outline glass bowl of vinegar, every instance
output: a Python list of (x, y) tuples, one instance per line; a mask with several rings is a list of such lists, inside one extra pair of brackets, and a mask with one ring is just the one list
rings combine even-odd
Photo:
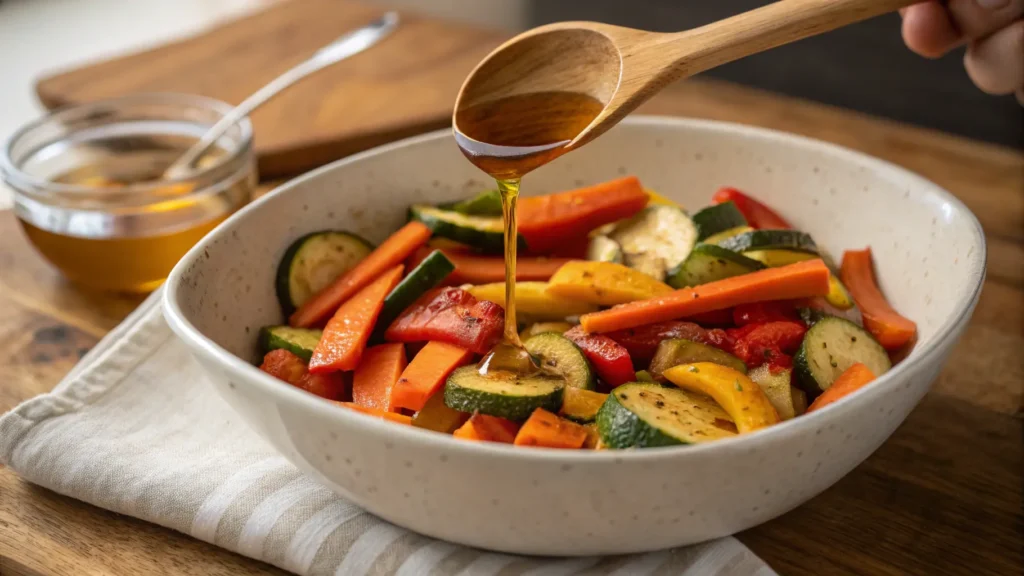
[(147, 293), (160, 285), (180, 258), (204, 235), (250, 200), (257, 182), (250, 121), (246, 118), (233, 126), (202, 159), (195, 173), (184, 179), (162, 180), (161, 172), (232, 108), (228, 104), (204, 97), (179, 94), (142, 94), (63, 108), (20, 129), (0, 149), (0, 172), (14, 193), (14, 211), (28, 239), (40, 253), (74, 283), (105, 291)]

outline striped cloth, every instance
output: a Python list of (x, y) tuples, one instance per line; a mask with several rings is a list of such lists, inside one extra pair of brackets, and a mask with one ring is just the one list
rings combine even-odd
[(546, 559), (491, 553), (434, 540), (392, 525), (365, 512), (307, 478), (260, 439), (215, 393), (185, 347), (174, 337), (164, 321), (157, 292), (95, 348), (51, 393), (31, 399), (0, 418), (0, 461), (30, 481), (60, 493), (121, 513), (156, 523), (298, 574), (464, 575), (673, 574), (772, 575), (773, 571), (734, 538), (689, 547), (643, 555), (601, 558)]

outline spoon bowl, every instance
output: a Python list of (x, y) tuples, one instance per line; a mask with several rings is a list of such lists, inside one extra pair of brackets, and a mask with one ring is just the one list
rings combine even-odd
[[(558, 154), (545, 155), (545, 161), (583, 145), (612, 127), (668, 83), (770, 48), (822, 33), (913, 4), (916, 0), (782, 0), (709, 25), (678, 33), (656, 33), (593, 22), (566, 22), (547, 25), (520, 34), (497, 48), (474, 69), (464, 83), (456, 100), (453, 124), (457, 140), (472, 138), (465, 123), (466, 111), (505, 99), (532, 94), (566, 93), (589, 96), (602, 104), (604, 108), (559, 147)], [(554, 124), (562, 121), (561, 110), (547, 110), (539, 97), (530, 122), (524, 123), (515, 118), (499, 131), (514, 141), (514, 131), (521, 131), (524, 141), (531, 138), (526, 132), (556, 132), (538, 128), (541, 117)]]

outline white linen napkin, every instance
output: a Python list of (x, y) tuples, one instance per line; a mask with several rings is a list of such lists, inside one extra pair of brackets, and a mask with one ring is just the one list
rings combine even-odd
[(776, 573), (733, 537), (689, 547), (640, 555), (599, 558), (551, 559), (498, 554), (437, 541), (394, 526), (359, 509), (302, 474), (261, 439), (217, 395), (184, 345), (172, 334), (164, 321), (158, 291), (97, 345), (52, 392), (26, 401), (0, 417), (0, 461), (33, 483), (95, 505), (161, 525), (298, 574), (465, 575), (662, 574), (766, 576)]

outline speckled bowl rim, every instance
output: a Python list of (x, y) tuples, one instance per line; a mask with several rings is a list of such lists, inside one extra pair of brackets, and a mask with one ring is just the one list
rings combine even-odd
[(622, 121), (625, 125), (671, 127), (728, 133), (741, 137), (781, 142), (794, 147), (815, 149), (874, 171), (906, 179), (915, 187), (953, 206), (973, 223), (973, 240), (977, 249), (971, 253), (968, 272), (974, 283), (957, 302), (955, 312), (941, 323), (931, 341), (917, 348), (903, 361), (859, 392), (814, 412), (750, 434), (703, 444), (619, 451), (571, 451), (542, 448), (525, 449), (497, 443), (462, 442), (446, 435), (399, 425), (354, 411), (340, 410), (334, 405), (292, 386), (287, 386), (211, 341), (186, 319), (178, 305), (176, 295), (183, 287), (185, 272), (213, 242), (214, 238), (227, 234), (248, 213), (261, 209), (270, 195), (284, 193), (337, 168), (427, 141), (452, 137), (450, 129), (444, 129), (390, 143), (331, 163), (287, 182), (234, 214), (191, 249), (174, 268), (167, 281), (163, 298), (165, 316), (171, 328), (195, 353), (258, 386), (277, 402), (316, 412), (321, 417), (357, 424), (369, 432), (392, 441), (408, 442), (414, 448), (451, 450), (484, 457), (505, 458), (526, 462), (556, 460), (573, 464), (644, 462), (669, 458), (683, 458), (712, 451), (734, 456), (757, 450), (759, 446), (807, 434), (826, 425), (833, 415), (861, 409), (880, 400), (896, 382), (923, 364), (937, 361), (936, 356), (968, 318), (978, 299), (985, 278), (987, 249), (983, 229), (974, 214), (955, 196), (928, 180), (896, 165), (838, 145), (779, 131), (719, 121), (661, 116), (633, 116)]

